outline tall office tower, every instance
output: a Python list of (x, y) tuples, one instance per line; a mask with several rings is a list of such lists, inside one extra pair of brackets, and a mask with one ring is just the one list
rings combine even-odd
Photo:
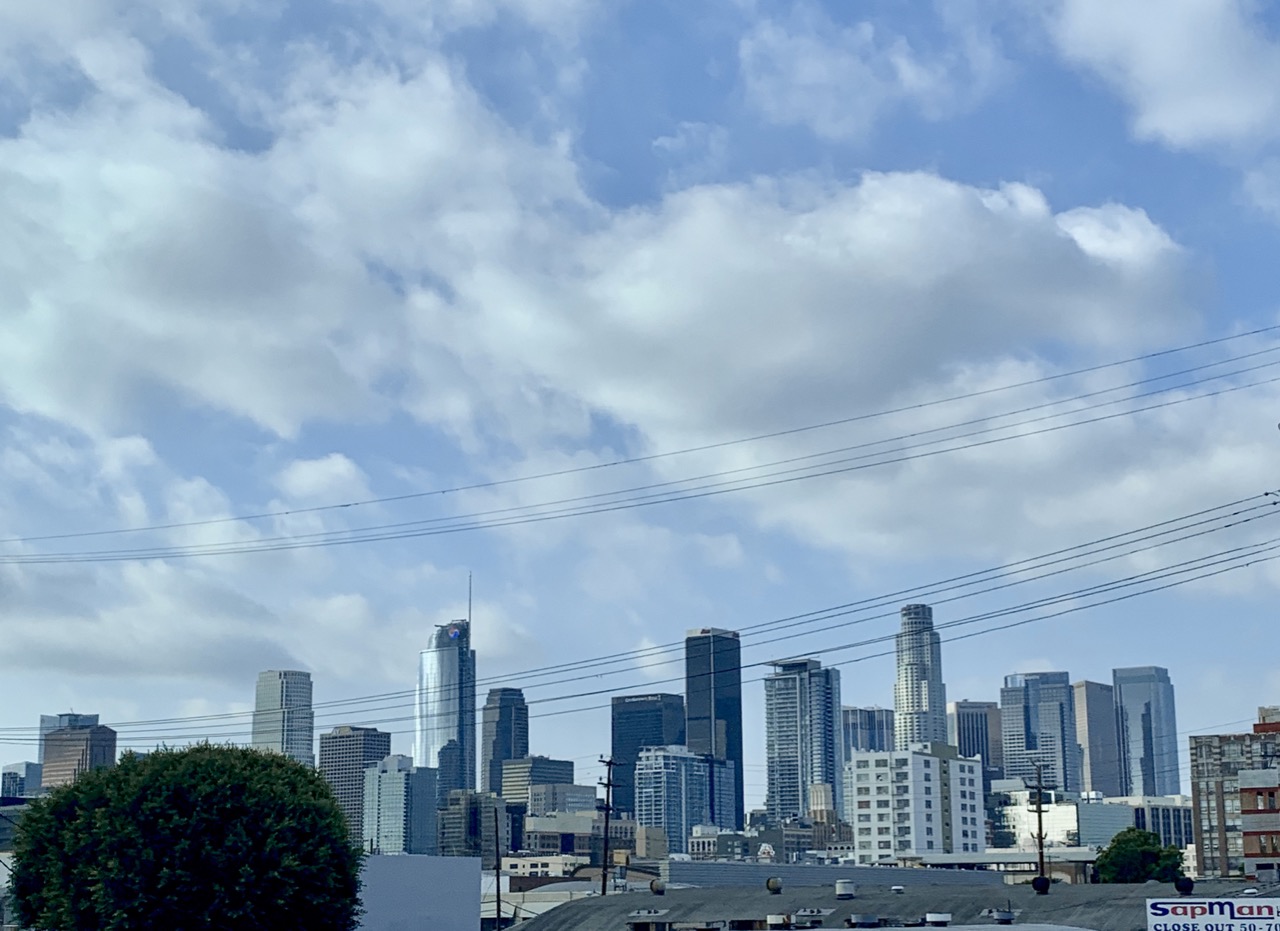
[(813, 808), (810, 790), (817, 785), (829, 786), (835, 796), (834, 810), (839, 810), (842, 792), (843, 744), (840, 722), (840, 683), (838, 670), (822, 667), (818, 659), (806, 658), (771, 663), (776, 671), (765, 679), (767, 787), (766, 809), (770, 824), (777, 826), (790, 819), (806, 816)]
[(706, 628), (689, 631), (686, 638), (686, 743), (692, 752), (733, 763), (735, 811), (732, 827), (740, 831), (744, 826), (744, 787), (740, 641), (737, 631)]
[(1043, 786), (1071, 792), (1078, 791), (1080, 784), (1080, 756), (1076, 736), (1076, 721), (1073, 690), (1066, 671), (1006, 675), (1001, 693), (1002, 746), (1006, 778), (1036, 779), (1036, 765), (1041, 766)]
[(500, 795), (508, 805), (528, 805), (530, 786), (555, 783), (570, 784), (574, 782), (574, 763), (570, 760), (559, 760), (541, 756), (502, 761), (502, 778)]
[(73, 783), (80, 774), (92, 769), (113, 767), (116, 762), (116, 732), (111, 728), (99, 725), (66, 727), (47, 733), (44, 742), (45, 752), (42, 767), (41, 788), (48, 789)]
[(493, 793), (464, 790), (455, 790), (449, 793), (446, 807), (438, 813), (439, 823), (439, 855), (444, 856), (479, 857), (483, 869), (492, 870), (498, 860), (498, 852), (505, 856), (511, 849), (511, 821), (504, 801)]
[(869, 750), (882, 751), (894, 749), (894, 710), (877, 707), (864, 708), (848, 706), (844, 706), (841, 710), (844, 755), (846, 759), (853, 750)]
[(635, 813), (634, 770), (640, 752), (643, 748), (686, 744), (685, 702), (681, 695), (659, 694), (616, 696), (612, 699), (611, 757), (614, 762), (612, 804), (614, 812)]
[(741, 782), (734, 777), (734, 763), (692, 752), (688, 747), (671, 746), (642, 749), (635, 768), (636, 822), (638, 826), (663, 828), (670, 853), (687, 853), (689, 837), (695, 825), (714, 825), (726, 830), (733, 830), (737, 803), (734, 793)]
[(1000, 708), (997, 702), (961, 700), (947, 704), (947, 716), (948, 744), (957, 748), (961, 757), (980, 757), (983, 761), (984, 791), (988, 788), (991, 780), (1001, 778), (1003, 773), (1002, 728)]
[(319, 770), (330, 785), (340, 808), (346, 818), (352, 841), (358, 844), (364, 840), (362, 821), (365, 803), (365, 770), (387, 758), (391, 752), (391, 734), (369, 727), (340, 726), (320, 736)]
[(3, 786), (0, 790), (0, 796), (12, 797), (33, 796), (39, 793), (41, 782), (41, 764), (27, 761), (4, 765), (2, 771)]
[(500, 795), (502, 790), (502, 764), (504, 760), (520, 759), (529, 756), (529, 723), (528, 708), (521, 690), (517, 688), (496, 688), (489, 691), (482, 713), (481, 754), (481, 776), (483, 789)]
[(596, 786), (564, 784), (534, 784), (529, 786), (529, 795), (527, 815), (531, 817), (542, 817), (558, 812), (596, 812), (599, 801)]
[(413, 766), (413, 759), (402, 755), (388, 755), (362, 772), (362, 793), (361, 842), (365, 851), (375, 854), (436, 854), (438, 849), (437, 794), (435, 770)]
[(291, 670), (267, 670), (259, 674), (256, 687), (256, 700), (252, 726), (252, 747), (281, 753), (309, 766), (314, 766), (314, 716), (312, 708), (312, 680), (309, 672)]
[(1167, 669), (1154, 666), (1113, 669), (1114, 696), (1119, 744), (1122, 794), (1155, 796), (1180, 794), (1180, 782), (1174, 690)]
[(71, 727), (91, 727), (100, 725), (99, 714), (79, 714), (73, 713), (40, 716), (40, 742), (38, 752), (38, 762), (43, 763), (45, 748), (45, 737), (53, 731)]
[(1124, 796), (1121, 777), (1121, 759), (1117, 731), (1117, 720), (1113, 686), (1090, 681), (1080, 681), (1073, 685), (1078, 744), (1081, 751), (1082, 791), (1098, 792), (1107, 797)]
[(945, 743), (947, 738), (945, 686), (942, 675), (940, 638), (933, 625), (931, 606), (911, 603), (901, 609), (901, 629), (896, 638), (897, 673), (894, 696), (895, 748), (905, 750), (918, 743)]
[(455, 620), (446, 625), (438, 625), (432, 637), (431, 645), (420, 653), (415, 710), (415, 732), (414, 759), (418, 765), (437, 769), (439, 789), (443, 803), (454, 790), (473, 790), (476, 784), (476, 746), (475, 723), (476, 707), (475, 654), (470, 645), (470, 624), (463, 620)]

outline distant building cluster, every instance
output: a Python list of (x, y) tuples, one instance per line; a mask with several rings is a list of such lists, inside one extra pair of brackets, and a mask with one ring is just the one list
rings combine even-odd
[[(299, 670), (264, 670), (256, 681), (251, 745), (317, 767), (330, 784), (355, 841), (371, 855), (424, 854), (478, 857), (488, 869), (500, 862), (524, 877), (661, 858), (908, 865), (943, 856), (977, 859), (1004, 848), (1014, 857), (1037, 848), (1101, 848), (1128, 826), (1148, 830), (1184, 852), (1186, 865), (1203, 876), (1280, 877), (1280, 708), (1262, 708), (1251, 732), (1191, 737), (1191, 795), (1183, 796), (1174, 687), (1167, 670), (1157, 666), (1115, 668), (1107, 682), (1073, 681), (1066, 671), (1022, 671), (1005, 675), (996, 700), (947, 700), (940, 639), (930, 605), (910, 604), (901, 608), (892, 708), (843, 705), (840, 672), (811, 656), (775, 660), (763, 681), (766, 790), (762, 809), (746, 810), (741, 639), (735, 630), (691, 629), (684, 640), (684, 692), (617, 695), (612, 698), (608, 792), (578, 782), (576, 763), (532, 753), (528, 706), (521, 688), (494, 687), (477, 708), (476, 659), (469, 620), (439, 625), (418, 657), (411, 755), (392, 754), (392, 734), (371, 726), (341, 725), (319, 735), (317, 759), (311, 675)], [(94, 714), (42, 715), (38, 761), (4, 765), (0, 793), (9, 801), (37, 795), (116, 761), (116, 733)]]

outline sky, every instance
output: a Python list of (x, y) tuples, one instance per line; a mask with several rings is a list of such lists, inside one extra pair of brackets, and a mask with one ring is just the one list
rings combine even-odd
[(341, 724), (377, 724), (409, 753), (416, 658), (436, 624), (472, 612), (480, 687), (525, 687), (534, 752), (577, 761), (579, 783), (601, 775), (611, 694), (682, 689), (680, 639), (695, 626), (743, 630), (747, 807), (764, 798), (763, 677), (771, 660), (808, 654), (841, 667), (844, 704), (892, 705), (895, 611), (909, 600), (934, 603), (943, 652), (949, 698), (996, 699), (1004, 674), (1052, 669), (1107, 682), (1113, 666), (1166, 665), (1177, 688), (1180, 735), (1246, 729), (1258, 705), (1280, 703), (1273, 649), (1280, 444), (1280, 13), (1270, 3), (1169, 0), (1160, 11), (1098, 0), (870, 2), (415, 0), (7, 0), (0, 15), (0, 758), (34, 759), (37, 716), (75, 709), (118, 726), (121, 748), (247, 738), (255, 674), (270, 667), (312, 671), (319, 731)]

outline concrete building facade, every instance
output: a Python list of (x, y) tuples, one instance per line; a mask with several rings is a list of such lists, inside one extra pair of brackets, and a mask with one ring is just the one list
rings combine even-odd
[(44, 759), (41, 769), (41, 788), (46, 790), (73, 783), (81, 773), (94, 769), (112, 767), (116, 764), (117, 734), (112, 728), (100, 725), (66, 727), (50, 732), (44, 738)]
[(428, 768), (414, 766), (412, 758), (402, 755), (389, 755), (365, 770), (363, 775), (362, 846), (371, 854), (435, 854), (438, 849), (437, 798), (436, 773)]
[(493, 869), (500, 856), (507, 856), (511, 847), (510, 820), (504, 800), (493, 793), (470, 790), (452, 790), (448, 796), (447, 807), (438, 812), (439, 828), (439, 851), (442, 856), (480, 858), (483, 869)]
[(1106, 804), (1125, 805), (1134, 811), (1134, 827), (1157, 834), (1161, 839), (1161, 843), (1184, 849), (1194, 844), (1194, 806), (1191, 796), (1122, 796), (1102, 799)]
[(527, 756), (520, 759), (503, 760), (501, 764), (502, 780), (500, 795), (507, 804), (527, 806), (529, 802), (531, 785), (572, 784), (574, 780), (574, 762), (569, 760), (557, 760), (542, 756)]
[(553, 783), (551, 784), (534, 784), (529, 786), (527, 816), (541, 816), (559, 812), (594, 812), (600, 803), (595, 786)]
[(957, 748), (962, 757), (979, 757), (983, 760), (984, 774), (984, 786), (989, 786), (992, 780), (1003, 777), (1002, 729), (1000, 709), (998, 702), (961, 700), (947, 703), (947, 743)]
[(363, 819), (365, 804), (365, 771), (391, 755), (391, 735), (376, 728), (343, 725), (320, 737), (319, 750), (319, 770), (331, 787), (340, 808), (346, 818), (352, 840), (356, 843), (364, 843)]
[(729, 830), (734, 829), (734, 787), (736, 783), (731, 762), (696, 753), (683, 746), (642, 749), (636, 765), (636, 823), (641, 826), (662, 828), (666, 836), (670, 853), (687, 853), (687, 841), (695, 825), (714, 825)]
[(45, 742), (46, 736), (54, 731), (70, 727), (92, 727), (97, 726), (101, 723), (98, 714), (85, 714), (70, 712), (61, 714), (47, 715), (41, 715), (39, 728), (40, 738), (37, 762), (44, 762)]

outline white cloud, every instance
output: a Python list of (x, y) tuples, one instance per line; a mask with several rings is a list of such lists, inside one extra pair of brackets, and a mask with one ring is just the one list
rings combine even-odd
[(1049, 6), (1050, 32), (1061, 53), (1069, 60), (1101, 77), (1133, 109), (1134, 131), (1139, 138), (1156, 140), (1176, 148), (1226, 147), (1247, 149), (1275, 138), (1280, 127), (1280, 44), (1267, 33), (1257, 4), (1243, 0), (1206, 3), (1201, 0), (1171, 0), (1160, 5), (1158, 15), (1139, 5), (1090, 0), (1059, 0)]
[(896, 107), (911, 107), (928, 119), (944, 119), (968, 108), (988, 90), (1002, 68), (1002, 58), (991, 36), (970, 25), (948, 17), (948, 47), (941, 51), (915, 49), (905, 36), (892, 34), (866, 20), (847, 27), (833, 22), (815, 5), (803, 3), (790, 6), (787, 19), (761, 17), (739, 43), (739, 58), (748, 99), (774, 124), (807, 126), (819, 136), (830, 139), (860, 139), (867, 135), (884, 112)]
[(364, 472), (345, 455), (335, 452), (319, 459), (295, 460), (280, 470), (276, 480), (277, 486), (287, 497), (311, 503), (338, 503), (360, 500), (367, 500), (372, 497)]

